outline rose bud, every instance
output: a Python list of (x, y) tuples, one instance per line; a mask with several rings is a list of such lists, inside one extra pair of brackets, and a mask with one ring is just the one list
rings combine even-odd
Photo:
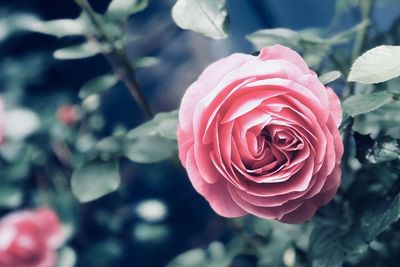
[(0, 267), (55, 267), (56, 263), (56, 250), (61, 246), (64, 241), (64, 237), (61, 230), (61, 225), (56, 213), (49, 209), (42, 208), (37, 210), (18, 211), (10, 214), (0, 220)]
[(58, 120), (62, 123), (68, 126), (69, 126), (73, 125), (79, 121), (79, 113), (76, 107), (72, 105), (63, 105), (58, 109), (57, 114)]
[(342, 116), (342, 112), (339, 100), (333, 90), (324, 86), (298, 53), (282, 45), (276, 45), (261, 50), (259, 55), (234, 54), (211, 64), (187, 90), (182, 100), (179, 113), (179, 126), (177, 132), (180, 159), (194, 187), (209, 203), (218, 214), (227, 217), (239, 217), (249, 213), (265, 219), (273, 219), (287, 223), (302, 223), (313, 217), (317, 209), (325, 205), (332, 200), (340, 184), (341, 175), (340, 162), (343, 152), (343, 145), (338, 129)]

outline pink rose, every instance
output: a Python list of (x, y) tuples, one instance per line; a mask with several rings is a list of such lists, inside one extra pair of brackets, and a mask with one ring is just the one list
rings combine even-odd
[(4, 217), (0, 222), (0, 267), (55, 267), (56, 263), (56, 254), (55, 250), (61, 246), (64, 240), (61, 230), (61, 225), (57, 215), (51, 210), (45, 208), (32, 211), (18, 211)]
[(338, 129), (342, 115), (339, 99), (330, 88), (325, 88), (314, 72), (310, 70), (299, 54), (285, 46), (278, 45), (262, 49), (258, 56), (235, 54), (211, 64), (188, 89), (183, 97), (179, 113), (178, 142), (180, 160), (187, 170), (190, 179), (195, 189), (203, 195), (217, 213), (226, 217), (236, 217), (251, 214), (267, 219), (273, 219), (287, 223), (301, 223), (311, 218), (318, 208), (328, 203), (334, 196), (340, 184), (340, 162), (343, 151), (343, 145)]

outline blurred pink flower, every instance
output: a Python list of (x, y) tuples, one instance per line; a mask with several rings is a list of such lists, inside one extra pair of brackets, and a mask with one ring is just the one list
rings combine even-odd
[(0, 267), (55, 267), (56, 263), (56, 250), (61, 246), (64, 241), (64, 237), (61, 230), (61, 224), (57, 215), (54, 211), (45, 208), (34, 210), (19, 211), (9, 214), (0, 220)]
[(72, 125), (78, 122), (79, 118), (79, 115), (76, 107), (72, 105), (63, 105), (58, 109), (57, 114), (58, 120), (62, 123), (66, 125)]
[(343, 115), (338, 97), (331, 89), (324, 86), (298, 53), (284, 46), (277, 45), (262, 49), (258, 56), (235, 54), (211, 64), (188, 89), (182, 100), (179, 116), (178, 140), (180, 160), (187, 170), (190, 179), (195, 189), (203, 195), (217, 213), (227, 217), (236, 217), (251, 214), (268, 219), (273, 219), (288, 223), (301, 223), (311, 218), (318, 208), (328, 203), (334, 196), (340, 184), (340, 162), (343, 152), (343, 145), (338, 129)]

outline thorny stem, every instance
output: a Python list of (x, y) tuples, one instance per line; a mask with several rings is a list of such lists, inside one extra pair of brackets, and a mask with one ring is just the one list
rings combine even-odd
[[(102, 54), (104, 55), (111, 66), (115, 75), (124, 83), (148, 120), (153, 117), (153, 113), (137, 82), (134, 69), (133, 67), (125, 55), (124, 49), (117, 48), (113, 39), (102, 26), (103, 24), (100, 17), (95, 13), (87, 0), (74, 0), (86, 14), (98, 32), (99, 37), (91, 35), (87, 38), (95, 42), (100, 46)], [(110, 52), (102, 46), (102, 41), (97, 39), (102, 39), (110, 48)]]

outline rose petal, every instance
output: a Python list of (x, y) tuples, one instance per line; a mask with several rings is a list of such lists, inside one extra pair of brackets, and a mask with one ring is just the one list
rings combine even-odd
[(304, 222), (313, 216), (317, 209), (329, 202), (335, 194), (340, 183), (340, 160), (343, 153), (343, 145), (337, 128), (341, 120), (341, 109), (339, 100), (330, 88), (325, 88), (314, 72), (310, 70), (301, 56), (291, 49), (279, 45), (261, 50), (259, 57), (239, 55), (218, 61), (210, 66), (188, 90), (182, 101), (180, 113), (180, 127), (177, 131), (179, 148), (179, 156), (183, 164), (187, 169), (190, 179), (196, 190), (207, 199), (214, 210), (223, 216), (236, 217), (249, 213), (263, 218), (274, 219), (290, 223)]
[(226, 184), (222, 181), (211, 185), (205, 182), (201, 176), (196, 165), (193, 148), (189, 150), (187, 159), (186, 164), (189, 177), (193, 185), (197, 192), (204, 196), (210, 204), (214, 211), (222, 216), (229, 217), (237, 217), (245, 215), (247, 213), (237, 205), (235, 205), (229, 193), (228, 193)]
[(190, 132), (192, 131), (193, 123), (193, 116), (194, 110), (199, 101), (210, 91), (213, 90), (214, 86), (219, 83), (220, 80), (224, 78), (225, 75), (240, 66), (253, 59), (254, 57), (248, 55), (242, 54), (232, 54), (232, 55), (223, 59), (217, 61), (207, 67), (199, 77), (197, 81), (189, 87), (183, 97), (181, 102), (181, 106), (179, 110), (179, 118), (180, 126), (183, 131)]
[(329, 106), (330, 112), (332, 116), (337, 127), (339, 127), (341, 123), (342, 119), (342, 112), (340, 100), (336, 94), (330, 87), (326, 87), (327, 92), (328, 94), (329, 102)]
[(304, 74), (306, 74), (310, 73), (310, 71), (306, 63), (299, 54), (295, 51), (287, 47), (280, 45), (275, 45), (270, 47), (264, 48), (260, 50), (260, 54), (257, 56), (262, 60), (267, 61), (273, 59), (281, 59), (286, 60), (291, 62), (302, 70)]

